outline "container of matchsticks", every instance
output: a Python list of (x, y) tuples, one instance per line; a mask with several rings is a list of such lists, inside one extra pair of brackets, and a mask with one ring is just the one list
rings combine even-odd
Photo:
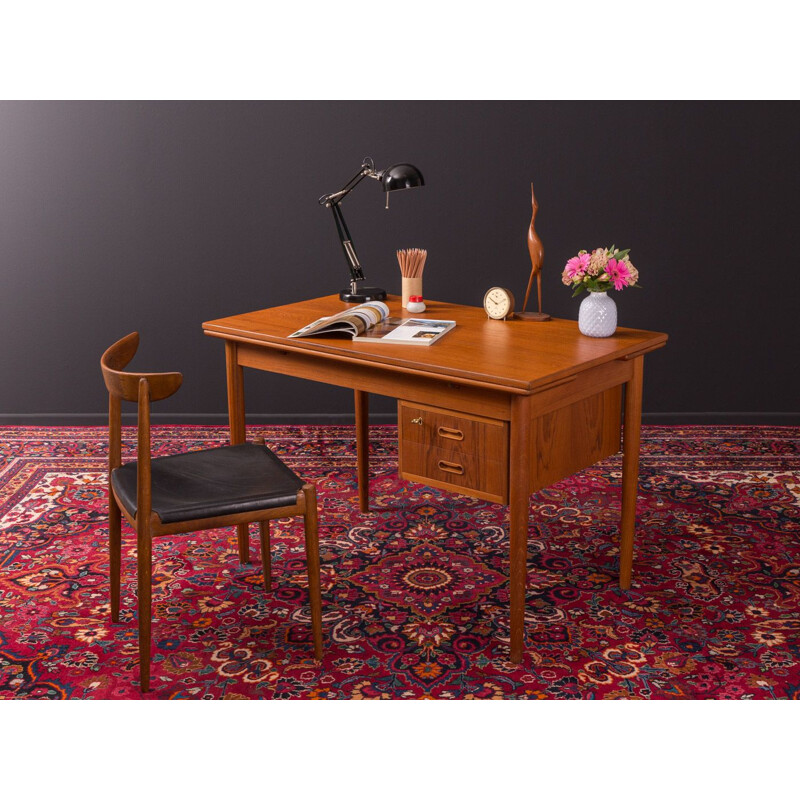
[(423, 296), (422, 285), (422, 276), (427, 255), (427, 250), (415, 248), (396, 251), (402, 279), (402, 307), (406, 308), (411, 296)]

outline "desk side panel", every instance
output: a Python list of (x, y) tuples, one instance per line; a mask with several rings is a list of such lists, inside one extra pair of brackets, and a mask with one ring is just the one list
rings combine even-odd
[(617, 386), (549, 412), (532, 416), (530, 448), (531, 470), (531, 491), (535, 492), (550, 485), (618, 452), (621, 447), (621, 420), (622, 386)]

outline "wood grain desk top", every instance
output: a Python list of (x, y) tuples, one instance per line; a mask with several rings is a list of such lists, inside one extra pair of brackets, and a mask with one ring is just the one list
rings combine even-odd
[(488, 320), (482, 308), (426, 300), (427, 310), (423, 315), (410, 314), (402, 309), (400, 296), (391, 295), (386, 299), (392, 317), (422, 317), (455, 320), (458, 325), (432, 346), (394, 345), (338, 338), (317, 337), (288, 339), (288, 335), (320, 317), (337, 313), (345, 308), (336, 294), (277, 307), (259, 310), (206, 322), (202, 325), (206, 335), (299, 353), (305, 351), (318, 357), (350, 362), (370, 363), (392, 369), (476, 382), (502, 390), (526, 393), (606, 362), (634, 357), (664, 346), (668, 337), (662, 333), (620, 327), (610, 338), (591, 338), (580, 334), (576, 321), (555, 319), (542, 323), (514, 319), (507, 321)]

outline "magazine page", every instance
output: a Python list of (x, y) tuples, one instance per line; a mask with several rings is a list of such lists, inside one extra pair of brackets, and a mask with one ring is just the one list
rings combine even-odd
[(371, 301), (343, 311), (331, 316), (321, 318), (290, 334), (288, 338), (318, 335), (344, 334), (355, 337), (387, 317), (389, 312), (388, 306), (381, 301)]
[(417, 318), (406, 319), (389, 317), (378, 325), (373, 327), (356, 337), (358, 341), (378, 341), (397, 344), (398, 343), (420, 345), (429, 345), (441, 338), (445, 333), (455, 326), (455, 321)]

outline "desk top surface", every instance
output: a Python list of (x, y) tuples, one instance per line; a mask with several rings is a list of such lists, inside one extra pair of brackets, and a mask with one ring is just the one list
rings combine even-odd
[(316, 319), (342, 311), (345, 307), (336, 294), (282, 306), (254, 311), (207, 322), (202, 325), (206, 334), (229, 340), (369, 365), (379, 368), (408, 370), (443, 378), (456, 378), (519, 391), (526, 391), (610, 361), (643, 353), (664, 346), (667, 334), (619, 327), (609, 338), (590, 338), (581, 334), (575, 321), (553, 319), (542, 323), (518, 319), (503, 321), (489, 320), (482, 308), (426, 300), (427, 309), (424, 315), (411, 314), (402, 309), (399, 296), (390, 295), (387, 301), (391, 316), (456, 320), (457, 325), (440, 340), (429, 346), (377, 343), (340, 338), (315, 337), (288, 339), (288, 335)]

